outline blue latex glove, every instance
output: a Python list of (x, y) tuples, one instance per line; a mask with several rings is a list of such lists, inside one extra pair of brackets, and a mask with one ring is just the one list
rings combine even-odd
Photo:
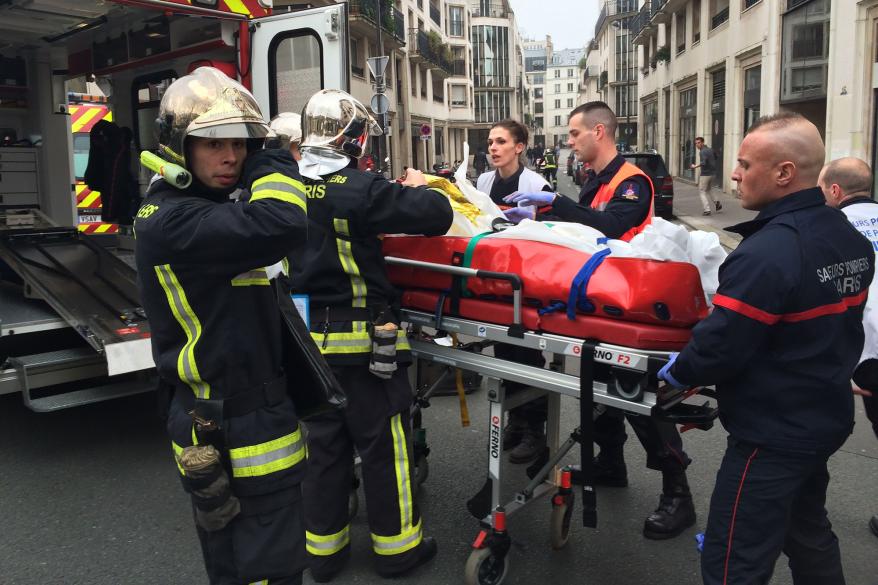
[(503, 201), (509, 204), (525, 206), (533, 206), (540, 207), (552, 204), (556, 196), (556, 193), (542, 191), (541, 192), (529, 193), (515, 192), (503, 198)]
[(535, 220), (535, 208), (531, 207), (514, 207), (504, 211), (505, 216), (511, 223), (518, 224), (524, 219), (528, 219)]
[(687, 386), (681, 383), (672, 376), (670, 371), (678, 356), (679, 356), (679, 352), (671, 352), (669, 361), (662, 367), (658, 373), (658, 377), (676, 388), (686, 388)]

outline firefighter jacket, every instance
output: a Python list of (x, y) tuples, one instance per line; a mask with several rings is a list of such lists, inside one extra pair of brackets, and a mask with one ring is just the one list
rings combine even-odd
[[(636, 172), (630, 170), (631, 165), (621, 155), (617, 155), (599, 174), (589, 171), (579, 195), (579, 204), (564, 196), (555, 197), (550, 214), (539, 219), (555, 219), (579, 223), (595, 228), (609, 238), (616, 239), (630, 239), (634, 234), (632, 230), (640, 231), (651, 221), (653, 206), (653, 186), (650, 179), (635, 167)], [(618, 173), (623, 173), (625, 181), (616, 181)], [(614, 185), (613, 190), (607, 190), (610, 184)]]
[[(430, 236), (446, 234), (453, 220), (452, 209), (446, 196), (439, 191), (425, 187), (412, 188), (388, 181), (379, 175), (346, 168), (319, 180), (303, 179), (308, 197), (309, 230), (307, 243), (296, 247), (288, 257), (293, 293), (307, 295), (308, 299), (312, 337), (331, 365), (356, 365), (368, 363), (372, 346), (370, 335), (370, 324), (398, 323), (398, 292), (388, 280), (382, 250), (381, 234), (421, 234)], [(405, 332), (400, 329), (397, 341), (397, 361), (410, 360)]]
[[(243, 180), (252, 193), (249, 202), (230, 202), (227, 195), (210, 194), (204, 187), (191, 186), (182, 192), (160, 179), (153, 184), (135, 219), (136, 257), (141, 296), (151, 327), (153, 355), (160, 377), (176, 388), (167, 425), (177, 451), (196, 442), (188, 412), (196, 400), (231, 400), (245, 393), (262, 392), (281, 377), (281, 324), (277, 302), (264, 267), (281, 260), (286, 252), (306, 239), (306, 198), (294, 161), (286, 150), (261, 151), (247, 158)], [(287, 396), (283, 402), (223, 421), (232, 488), (240, 495), (267, 493), (302, 481), (304, 444), (292, 404)]]
[(850, 380), (863, 346), (863, 308), (874, 271), (874, 253), (869, 242), (851, 226), (842, 213), (825, 205), (823, 193), (817, 188), (796, 192), (767, 205), (754, 220), (726, 228), (745, 237), (721, 266), (713, 312), (693, 329), (692, 337), (671, 368), (671, 375), (684, 385), (716, 384), (721, 421), (730, 434), (738, 440), (772, 449), (816, 453), (833, 452), (846, 440), (853, 427), (853, 403)]

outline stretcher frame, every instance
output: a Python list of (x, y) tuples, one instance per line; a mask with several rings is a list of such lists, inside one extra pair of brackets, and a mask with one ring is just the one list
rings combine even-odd
[[(685, 390), (658, 385), (655, 375), (668, 359), (671, 352), (627, 347), (550, 333), (525, 330), (521, 327), (522, 285), (519, 275), (466, 268), (392, 257), (386, 257), (388, 263), (434, 270), (451, 274), (458, 278), (471, 277), (500, 279), (510, 283), (513, 290), (513, 323), (504, 325), (443, 314), (439, 308), (435, 314), (420, 310), (401, 308), (402, 321), (408, 323), (415, 378), (420, 359), (479, 373), (484, 377), (489, 408), (488, 482), (490, 486), (490, 510), (479, 520), (480, 529), (465, 571), (465, 582), (469, 585), (499, 585), (508, 573), (510, 541), (505, 520), (539, 497), (553, 492), (552, 548), (561, 548), (567, 543), (574, 497), (569, 470), (559, 471), (556, 465), (577, 443), (581, 443), (583, 526), (595, 528), (597, 523), (593, 462), (593, 418), (605, 408), (611, 407), (635, 414), (683, 424), (689, 428), (709, 429), (719, 412), (708, 404), (696, 405), (683, 402), (696, 394), (713, 395), (709, 390), (697, 388)], [(527, 485), (506, 503), (502, 498), (504, 417), (507, 411), (544, 395), (548, 398), (547, 441), (549, 456)], [(509, 344), (550, 353), (555, 357), (549, 370), (481, 354), (481, 350), (494, 343)], [(580, 401), (580, 426), (560, 445), (560, 395), (575, 397)], [(424, 332), (425, 327), (438, 331), (451, 332), (479, 340), (462, 346), (448, 347), (435, 343)], [(594, 364), (608, 366), (615, 375), (605, 382), (594, 380)], [(563, 373), (565, 362), (571, 358), (580, 360), (580, 376)], [(504, 382), (517, 382), (530, 387), (507, 398)]]

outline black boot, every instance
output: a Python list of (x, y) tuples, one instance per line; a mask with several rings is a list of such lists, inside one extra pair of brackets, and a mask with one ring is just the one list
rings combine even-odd
[(514, 417), (511, 417), (503, 431), (503, 450), (505, 451), (516, 448), (522, 441), (524, 435), (528, 428), (527, 421), (522, 421)]
[[(610, 487), (628, 487), (627, 468), (621, 450), (617, 453), (611, 454), (606, 454), (602, 452), (593, 459), (594, 473), (594, 485)], [(582, 485), (581, 465), (573, 465), (571, 478), (573, 483), (577, 485)]]
[(648, 539), (659, 540), (674, 538), (696, 522), (696, 515), (686, 475), (684, 470), (663, 471), (663, 489), (657, 509), (645, 519), (643, 535)]

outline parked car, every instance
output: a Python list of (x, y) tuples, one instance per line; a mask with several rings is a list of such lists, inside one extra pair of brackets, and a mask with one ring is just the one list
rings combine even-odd
[(573, 176), (573, 170), (575, 165), (577, 161), (576, 161), (574, 153), (573, 154), (572, 150), (567, 159), (567, 171), (566, 169), (567, 176)]
[(655, 189), (654, 206), (655, 215), (668, 219), (673, 218), (673, 204), (674, 194), (673, 179), (661, 155), (657, 153), (631, 152), (622, 152), (621, 155), (629, 162), (633, 163), (646, 173), (652, 181)]
[(590, 166), (588, 163), (583, 163), (579, 161), (574, 162), (573, 177), (573, 181), (577, 186), (581, 186), (584, 182), (586, 173)]

